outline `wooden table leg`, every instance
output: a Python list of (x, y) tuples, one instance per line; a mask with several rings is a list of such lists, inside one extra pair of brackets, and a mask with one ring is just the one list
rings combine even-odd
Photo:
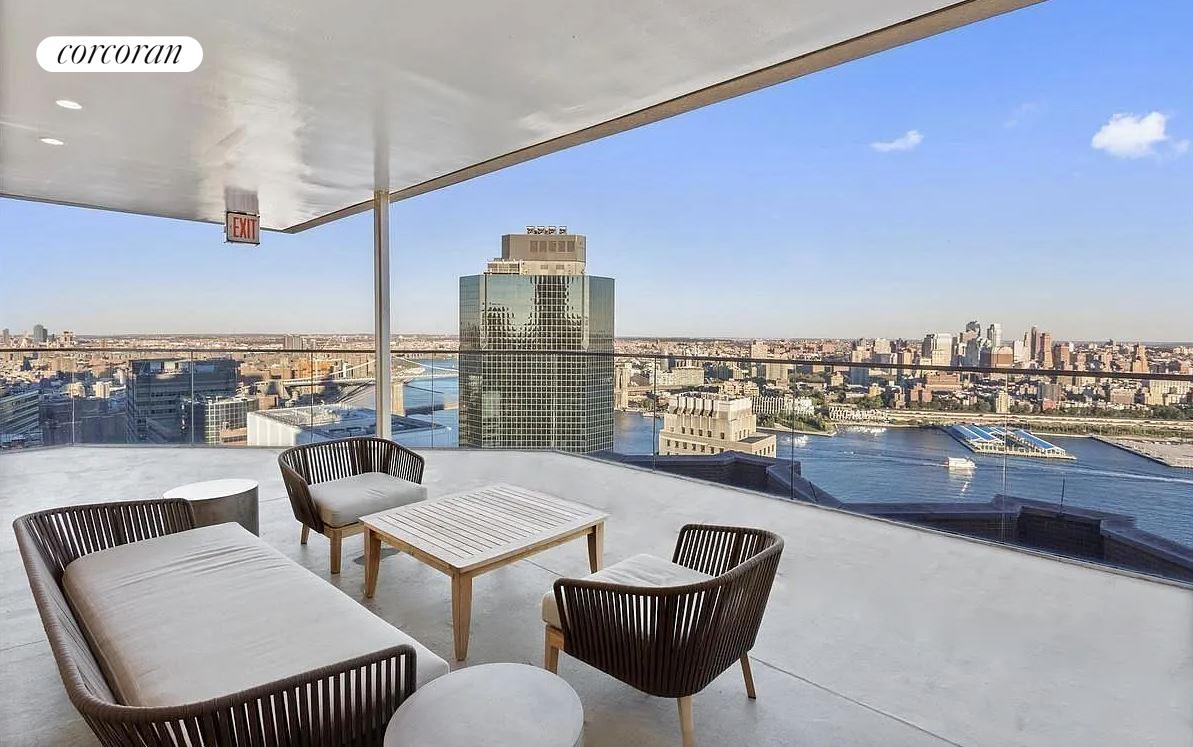
[(602, 522), (595, 525), (588, 535), (588, 546), (590, 566), (590, 570), (595, 573), (603, 568), (604, 522)]
[(452, 604), (454, 643), (456, 660), (460, 662), (466, 660), (468, 648), (470, 627), (472, 588), (472, 576), (467, 574), (454, 574), (452, 578)]
[(364, 562), (365, 566), (364, 591), (366, 598), (374, 598), (378, 577), (381, 545), (381, 536), (371, 529), (366, 528), (364, 538)]

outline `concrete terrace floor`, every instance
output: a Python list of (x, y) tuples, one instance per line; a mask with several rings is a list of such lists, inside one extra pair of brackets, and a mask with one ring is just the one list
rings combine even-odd
[[(1119, 736), (1099, 723), (1075, 727), (1112, 706), (1143, 724), (1158, 717), (1164, 724), (1130, 731), (1150, 744), (1174, 744), (1172, 725), (1193, 724), (1181, 699), (1193, 691), (1189, 651), (1181, 649), (1179, 626), (1193, 619), (1188, 590), (981, 543), (643, 470), (556, 453), (426, 450), (425, 482), (432, 497), (496, 482), (518, 483), (608, 510), (605, 563), (644, 551), (669, 558), (678, 528), (688, 521), (766, 526), (785, 536), (786, 550), (753, 658), (758, 700), (746, 699), (739, 669), (734, 666), (694, 699), (695, 724), (701, 745), (792, 745), (1114, 744)], [(345, 540), (343, 573), (329, 576), (327, 539), (315, 535), (304, 548), (276, 466), (276, 449), (72, 447), (0, 455), (0, 699), (0, 745), (91, 745), (95, 740), (66, 698), (33, 602), (11, 530), (13, 518), (41, 508), (76, 503), (157, 497), (169, 487), (200, 480), (241, 476), (259, 481), (262, 539), (450, 661), (452, 648), (448, 577), (404, 555), (384, 558), (375, 600), (362, 600), (361, 539)], [(498, 661), (541, 665), (543, 642), (539, 600), (557, 576), (587, 573), (586, 544), (577, 540), (481, 577), (475, 583), (469, 665)], [(559, 672), (577, 691), (585, 708), (585, 745), (665, 745), (679, 743), (675, 702), (644, 695), (564, 655)], [(1154, 646), (1174, 680), (1143, 683), (1161, 661), (1126, 662), (1081, 630), (1053, 630), (1087, 610), (1102, 610), (1099, 629), (1150, 620)], [(1061, 671), (1074, 650), (1092, 650), (1098, 667), (1111, 668), (1113, 689), (1075, 697), (1070, 688), (1083, 669)], [(1111, 693), (1134, 690), (1153, 710)], [(1156, 619), (1171, 620), (1176, 631), (1154, 625)]]

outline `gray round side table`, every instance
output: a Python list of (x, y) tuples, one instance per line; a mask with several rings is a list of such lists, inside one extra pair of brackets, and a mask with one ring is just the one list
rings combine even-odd
[(437, 678), (419, 688), (394, 714), (385, 732), (384, 747), (434, 745), (440, 747), (573, 747), (579, 743), (583, 728), (583, 709), (577, 693), (561, 678), (541, 668), (522, 664), (499, 663), (467, 667)]
[(206, 526), (228, 522), (237, 522), (254, 534), (259, 534), (258, 482), (246, 479), (221, 479), (184, 485), (167, 490), (162, 497), (169, 499), (185, 499), (192, 504), (197, 526)]

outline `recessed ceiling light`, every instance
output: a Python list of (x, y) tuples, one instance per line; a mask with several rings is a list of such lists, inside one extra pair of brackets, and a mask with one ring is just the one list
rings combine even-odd
[(54, 102), (60, 107), (73, 110), (78, 110), (83, 108), (81, 104), (72, 100), (65, 99), (61, 99)]
[(61, 146), (65, 144), (62, 140), (56, 138), (50, 137), (43, 137), (39, 140), (45, 144), (55, 146)]

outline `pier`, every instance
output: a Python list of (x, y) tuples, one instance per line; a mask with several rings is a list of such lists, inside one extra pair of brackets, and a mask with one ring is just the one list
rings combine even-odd
[(975, 453), (1020, 456), (1036, 458), (1076, 460), (1073, 456), (1063, 449), (1023, 429), (1009, 428), (1002, 426), (980, 425), (972, 424), (955, 424), (943, 428), (949, 435)]

